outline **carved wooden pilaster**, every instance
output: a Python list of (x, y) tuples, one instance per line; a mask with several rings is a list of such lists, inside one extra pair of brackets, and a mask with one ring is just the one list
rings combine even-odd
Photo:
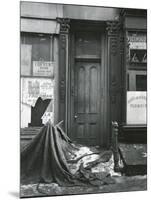
[(110, 39), (110, 46), (111, 54), (115, 55), (117, 54), (118, 38), (120, 27), (120, 23), (116, 21), (108, 21), (107, 24), (107, 28), (106, 28), (108, 36)]
[(59, 111), (59, 119), (65, 121), (66, 102), (66, 70), (68, 62), (67, 63), (68, 47), (68, 37), (70, 25), (70, 20), (68, 19), (62, 18), (58, 18), (57, 20), (60, 25), (59, 45), (59, 97), (60, 101), (59, 106), (60, 104)]
[(128, 36), (126, 35), (125, 41), (126, 39), (125, 44), (126, 42), (126, 65), (129, 65), (130, 57), (129, 47), (130, 45)]
[(121, 94), (121, 72), (122, 68), (121, 63), (121, 58), (120, 54), (123, 53), (123, 48), (121, 43), (122, 39), (120, 36), (121, 34), (121, 23), (118, 21), (108, 21), (106, 24), (106, 28), (108, 39), (108, 55), (109, 81), (109, 86), (110, 104), (110, 112), (111, 120), (116, 120), (118, 121), (121, 116), (120, 115), (120, 110), (121, 110), (119, 106), (121, 105), (120, 92)]
[(121, 70), (121, 121), (122, 123), (125, 122), (126, 118), (126, 84), (127, 80), (126, 80), (127, 78), (126, 73), (125, 58), (125, 42), (124, 31), (123, 28), (120, 34), (120, 39), (119, 37), (120, 41), (120, 65), (122, 69)]

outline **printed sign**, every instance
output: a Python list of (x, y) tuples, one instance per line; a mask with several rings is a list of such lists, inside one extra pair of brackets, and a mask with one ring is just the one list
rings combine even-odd
[(130, 42), (130, 49), (147, 49), (147, 45), (146, 42)]
[(54, 81), (53, 79), (39, 78), (21, 78), (21, 99), (22, 103), (25, 103), (29, 105), (34, 106), (39, 96), (40, 97), (43, 99), (53, 99), (54, 95)]
[(129, 36), (130, 49), (147, 49), (146, 35), (144, 34), (139, 34), (141, 35), (137, 34), (133, 34)]
[(54, 77), (54, 62), (44, 61), (33, 61), (33, 75), (36, 76), (46, 76), (52, 78)]
[(21, 75), (30, 75), (31, 73), (31, 59), (32, 45), (28, 45), (22, 44), (21, 47)]
[(128, 91), (127, 94), (127, 124), (145, 124), (147, 123), (146, 119), (147, 111), (147, 99), (146, 92), (132, 91)]

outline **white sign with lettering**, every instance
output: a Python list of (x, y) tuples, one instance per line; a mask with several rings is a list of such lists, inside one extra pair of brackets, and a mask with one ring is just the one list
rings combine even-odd
[(130, 49), (147, 49), (147, 43), (145, 42), (130, 42)]
[(147, 97), (146, 92), (142, 91), (128, 91), (127, 94), (127, 124), (146, 124), (147, 122), (146, 120), (147, 116), (146, 118), (147, 112)]
[(134, 34), (130, 36), (129, 35), (129, 39), (128, 37), (130, 45), (130, 49), (147, 49), (147, 42), (146, 35), (144, 34)]
[(44, 76), (52, 78), (54, 77), (54, 62), (46, 61), (33, 61), (33, 75), (36, 76)]

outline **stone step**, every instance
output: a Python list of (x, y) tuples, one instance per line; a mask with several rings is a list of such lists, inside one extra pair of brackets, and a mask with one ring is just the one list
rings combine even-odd
[(27, 145), (28, 145), (33, 138), (37, 135), (42, 127), (28, 127), (24, 128), (21, 128), (20, 131), (20, 146), (21, 150)]
[(28, 127), (26, 128), (21, 128), (20, 131), (22, 134), (30, 133), (31, 132), (35, 132), (39, 131), (42, 127)]
[(24, 128), (20, 129), (20, 134), (22, 135), (35, 134), (39, 133), (39, 132), (41, 128), (41, 127), (37, 128), (26, 128), (22, 129)]
[(21, 135), (20, 137), (21, 141), (22, 139), (29, 140), (33, 139), (37, 134), (27, 134), (29, 135), (24, 134), (26, 135)]

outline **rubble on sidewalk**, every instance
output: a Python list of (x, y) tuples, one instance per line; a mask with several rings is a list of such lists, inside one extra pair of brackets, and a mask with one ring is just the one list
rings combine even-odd
[[(87, 186), (82, 186), (64, 187), (60, 187), (58, 184), (54, 183), (47, 184), (41, 183), (40, 185), (36, 184), (21, 185), (21, 196), (23, 197), (42, 196), (51, 196), (62, 195), (81, 194), (99, 193), (118, 192), (122, 192), (139, 191), (143, 191), (147, 189), (147, 177), (146, 175), (144, 176), (138, 176), (128, 177), (124, 176), (116, 177), (114, 175), (115, 184), (111, 184), (103, 185), (97, 187)], [(37, 186), (39, 187), (37, 191)]]

